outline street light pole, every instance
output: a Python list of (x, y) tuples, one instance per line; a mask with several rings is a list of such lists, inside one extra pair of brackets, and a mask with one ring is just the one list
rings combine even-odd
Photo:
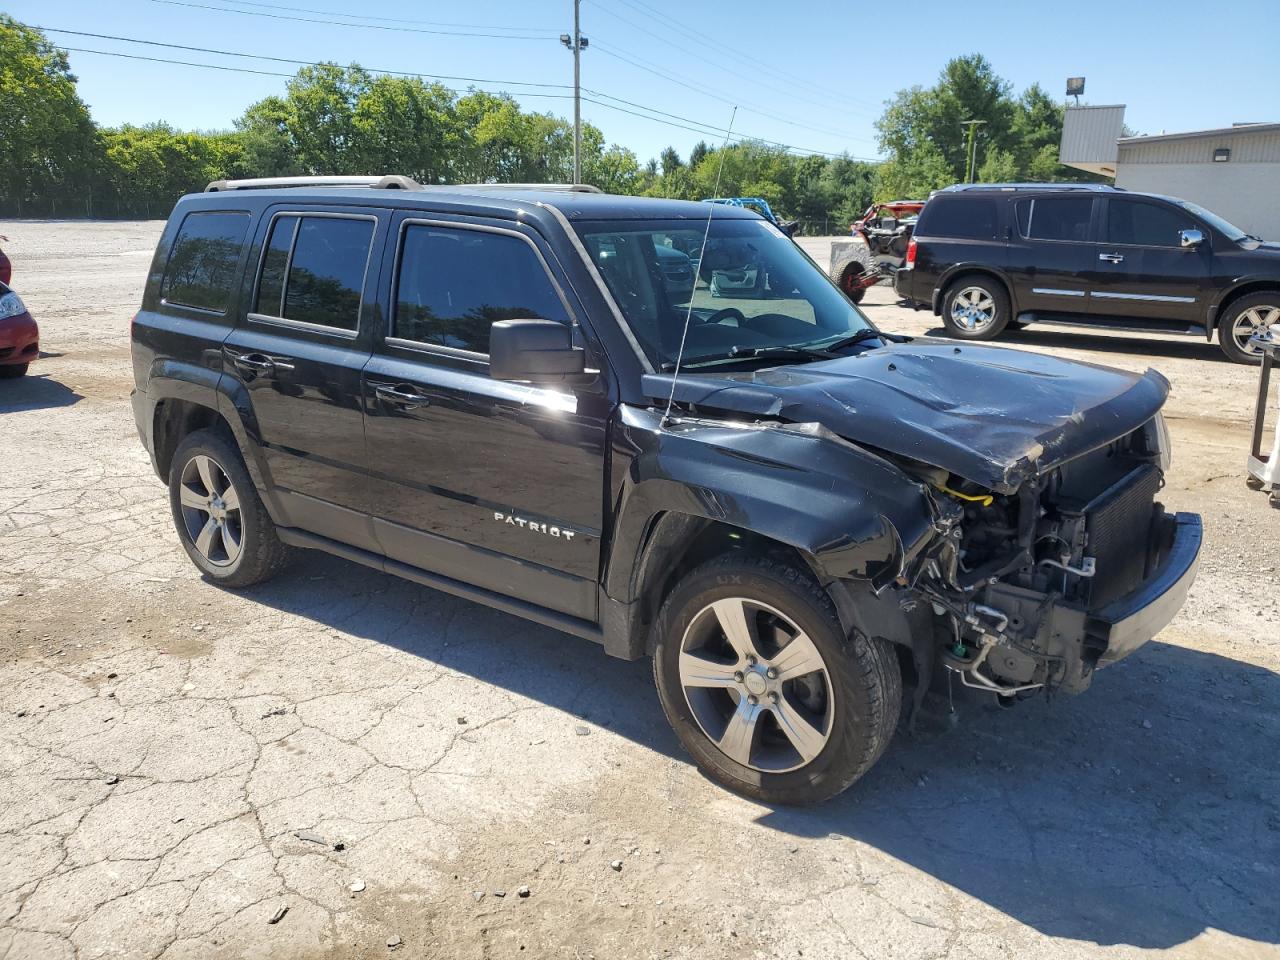
[(976, 127), (985, 125), (986, 121), (980, 120), (970, 120), (960, 123), (968, 128), (968, 142), (966, 176), (966, 182), (973, 182), (976, 171)]
[(581, 108), (580, 85), (580, 52), (588, 46), (588, 39), (580, 34), (580, 0), (574, 0), (574, 31), (572, 35), (562, 34), (559, 40), (574, 54), (574, 147), (573, 180), (575, 184), (581, 183)]

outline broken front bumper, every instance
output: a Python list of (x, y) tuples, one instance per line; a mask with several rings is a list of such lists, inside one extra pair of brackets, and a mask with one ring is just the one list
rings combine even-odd
[(1086, 630), (1092, 640), (1106, 645), (1097, 666), (1104, 666), (1124, 658), (1151, 639), (1171, 621), (1183, 604), (1195, 579), (1203, 536), (1202, 520), (1198, 514), (1179, 513), (1172, 516), (1173, 530), (1172, 539), (1157, 568), (1138, 588), (1095, 611), (1088, 618)]

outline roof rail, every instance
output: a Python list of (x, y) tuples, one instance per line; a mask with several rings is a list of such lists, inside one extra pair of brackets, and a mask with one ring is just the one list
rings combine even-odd
[(1029, 183), (969, 183), (957, 184), (935, 191), (935, 193), (954, 192), (1009, 192), (1039, 190), (1066, 191), (1075, 190), (1095, 192), (1123, 192), (1123, 188), (1108, 184), (1092, 183)]
[(453, 184), (440, 186), (458, 189), (489, 190), (541, 190), (559, 192), (571, 192), (600, 194), (604, 192), (599, 187), (588, 184), (554, 183), (474, 183), (472, 184)]
[(408, 177), (397, 175), (377, 176), (304, 176), (257, 178), (233, 180), (220, 180), (209, 183), (204, 192), (213, 192), (291, 187), (368, 187), (374, 189), (390, 189), (423, 190), (422, 185)]

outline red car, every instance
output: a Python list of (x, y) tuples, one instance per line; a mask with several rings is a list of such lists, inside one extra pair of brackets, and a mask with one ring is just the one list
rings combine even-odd
[(17, 294), (10, 290), (6, 283), (0, 283), (0, 379), (20, 377), (26, 373), (29, 365), (39, 354), (39, 333), (38, 326)]

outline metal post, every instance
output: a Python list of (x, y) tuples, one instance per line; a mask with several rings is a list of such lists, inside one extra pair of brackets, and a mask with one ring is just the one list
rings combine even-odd
[(973, 182), (976, 174), (976, 128), (987, 121), (975, 120), (970, 120), (960, 123), (968, 128), (968, 140), (967, 161), (965, 182)]
[(573, 180), (575, 184), (581, 183), (581, 111), (580, 88), (580, 56), (582, 45), (582, 41), (580, 29), (580, 0), (574, 0), (574, 36), (573, 41), (574, 69), (574, 157)]

